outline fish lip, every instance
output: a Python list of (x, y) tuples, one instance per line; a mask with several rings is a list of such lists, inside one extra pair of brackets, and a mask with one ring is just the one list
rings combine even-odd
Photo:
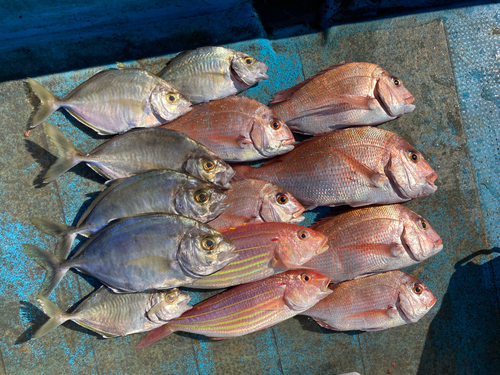
[(292, 137), (293, 138), (288, 138), (281, 141), (282, 146), (291, 145), (296, 142), (294, 138)]
[(306, 218), (303, 216), (297, 216), (299, 217), (295, 217), (290, 220), (290, 223), (296, 224), (301, 222)]
[[(294, 213), (292, 215), (293, 218), (299, 218), (301, 214), (305, 211), (305, 208), (302, 208), (300, 209)], [(303, 217), (302, 221), (304, 219)]]
[(432, 308), (437, 301), (437, 297), (435, 295), (433, 299), (430, 303), (429, 309), (430, 308)]
[(434, 246), (435, 250), (440, 251), (442, 250), (444, 246), (442, 242), (443, 242), (441, 238), (440, 239), (434, 242)]
[(405, 98), (403, 98), (407, 104), (411, 104), (413, 103), (415, 98), (411, 95), (409, 97)]
[(435, 186), (434, 183), (438, 177), (437, 173), (435, 172), (432, 173), (426, 177), (427, 181), (431, 184)]
[(316, 255), (317, 255), (321, 254), (325, 252), (329, 249), (329, 245), (326, 243), (318, 249), (316, 253)]
[(331, 281), (331, 279), (326, 277), (324, 278), (328, 281), (321, 287), (320, 291), (324, 293), (329, 293), (333, 292), (328, 288), (330, 287), (328, 287)]

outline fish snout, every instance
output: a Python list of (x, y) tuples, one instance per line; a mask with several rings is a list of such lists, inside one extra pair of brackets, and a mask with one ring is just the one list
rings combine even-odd
[(433, 185), (436, 180), (438, 176), (436, 172), (434, 172), (427, 176), (427, 178), (428, 182), (432, 183)]
[(434, 248), (439, 251), (443, 249), (443, 245), (442, 242), (443, 242), (441, 238), (438, 239), (438, 240), (434, 242)]

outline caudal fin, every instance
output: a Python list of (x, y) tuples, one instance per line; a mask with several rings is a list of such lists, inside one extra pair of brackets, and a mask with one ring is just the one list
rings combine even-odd
[(38, 229), (43, 232), (58, 239), (58, 243), (57, 247), (56, 252), (57, 257), (61, 259), (66, 259), (68, 255), (75, 238), (76, 238), (78, 230), (74, 227), (41, 218), (30, 218), (31, 223)]
[(44, 178), (44, 183), (48, 183), (55, 180), (62, 174), (74, 166), (83, 161), (86, 154), (79, 150), (65, 138), (59, 129), (45, 122), (43, 126), (46, 133), (51, 141), (57, 149), (60, 156), (47, 172)]
[(31, 127), (33, 128), (39, 125), (45, 120), (56, 110), (60, 107), (60, 103), (58, 99), (49, 91), (38, 82), (28, 77), (28, 83), (31, 89), (40, 100), (41, 102), (33, 117)]
[(58, 284), (68, 270), (69, 268), (61, 266), (64, 261), (62, 261), (58, 258), (49, 252), (45, 251), (34, 245), (24, 244), (23, 246), (27, 255), (32, 258), (47, 271), (47, 274), (40, 290), (40, 294), (44, 296), (48, 296)]
[(137, 349), (144, 348), (148, 346), (173, 333), (174, 331), (169, 328), (167, 323), (166, 325), (164, 325), (154, 329), (147, 333), (147, 335), (134, 347)]
[(42, 309), (46, 315), (50, 318), (44, 325), (37, 330), (33, 336), (33, 339), (37, 339), (45, 335), (66, 321), (70, 319), (71, 315), (66, 313), (53, 303), (45, 297), (41, 295), (37, 295), (37, 299), (40, 304)]

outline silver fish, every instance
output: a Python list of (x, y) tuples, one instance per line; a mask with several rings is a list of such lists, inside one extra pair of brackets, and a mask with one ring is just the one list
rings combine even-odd
[(51, 141), (59, 151), (60, 157), (49, 169), (44, 178), (45, 183), (51, 182), (71, 168), (81, 162), (85, 162), (98, 173), (108, 180), (130, 177), (136, 174), (150, 170), (163, 169), (170, 169), (182, 172), (213, 183), (223, 188), (231, 188), (228, 183), (234, 174), (232, 168), (206, 147), (182, 133), (167, 129), (142, 129), (129, 132), (112, 138), (89, 153), (81, 152), (63, 136), (60, 130), (44, 122), (44, 129)]
[(167, 214), (157, 214), (132, 217), (118, 220), (106, 227), (84, 244), (74, 257), (65, 261), (33, 245), (23, 245), (27, 254), (47, 270), (47, 275), (42, 286), (40, 295), (48, 296), (70, 268), (75, 268), (96, 278), (116, 292), (136, 292), (149, 291), (154, 289), (161, 290), (188, 284), (204, 276), (214, 273), (235, 259), (238, 254), (230, 254), (235, 248), (235, 244), (207, 225), (185, 217)]
[(63, 99), (58, 99), (39, 83), (28, 77), (28, 83), (41, 102), (32, 120), (32, 128), (40, 124), (59, 108), (65, 108), (73, 117), (100, 134), (113, 134), (122, 133), (133, 128), (153, 127), (173, 120), (191, 110), (189, 101), (175, 89), (162, 79), (143, 69), (122, 68), (101, 71), (79, 86)]
[(193, 307), (187, 304), (191, 299), (189, 295), (176, 288), (166, 291), (147, 293), (115, 294), (103, 286), (93, 293), (86, 299), (71, 313), (66, 313), (45, 297), (38, 294), (37, 298), (43, 310), (50, 318), (32, 337), (36, 339), (42, 337), (66, 321), (70, 320), (107, 338), (127, 335), (149, 331), (166, 323), (171, 320), (180, 316)]
[(220, 189), (209, 183), (179, 172), (168, 170), (156, 170), (139, 174), (126, 179), (115, 180), (109, 187), (99, 194), (85, 212), (76, 226), (69, 226), (41, 218), (31, 218), (30, 221), (40, 230), (59, 239), (57, 253), (60, 258), (66, 258), (74, 240), (78, 234), (88, 237), (95, 234), (112, 220), (144, 214), (160, 212), (180, 215), (194, 219), (201, 222), (206, 222), (214, 219), (222, 213), (229, 204), (221, 202), (226, 198), (226, 194)]
[(236, 94), (247, 89), (262, 80), (268, 79), (266, 72), (268, 67), (263, 63), (248, 54), (222, 47), (202, 47), (195, 50), (182, 52), (172, 59), (168, 64), (158, 75), (173, 86), (193, 103), (199, 103), (222, 98)]

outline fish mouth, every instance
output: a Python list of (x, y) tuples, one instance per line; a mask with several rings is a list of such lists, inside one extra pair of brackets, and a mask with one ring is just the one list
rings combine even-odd
[(320, 287), (320, 291), (324, 293), (328, 293), (328, 294), (332, 292), (332, 290), (328, 287), (332, 279), (325, 277), (326, 282)]
[(438, 176), (436, 172), (434, 172), (428, 176), (427, 177), (427, 181), (433, 185), (436, 180)]
[(405, 98), (403, 98), (407, 104), (412, 104), (414, 101), (414, 97), (410, 95), (409, 97)]
[(316, 253), (316, 255), (322, 254), (323, 253), (329, 249), (329, 245), (327, 244), (325, 244), (319, 248)]
[(437, 251), (441, 251), (443, 249), (444, 245), (442, 244), (442, 240), (440, 237), (440, 239), (434, 242), (434, 247)]
[(306, 218), (303, 216), (297, 216), (299, 217), (292, 218), (290, 221), (290, 223), (296, 224), (301, 222)]
[(434, 295), (433, 298), (434, 296), (433, 300), (429, 303), (429, 308), (432, 308), (437, 301), (437, 299)]

